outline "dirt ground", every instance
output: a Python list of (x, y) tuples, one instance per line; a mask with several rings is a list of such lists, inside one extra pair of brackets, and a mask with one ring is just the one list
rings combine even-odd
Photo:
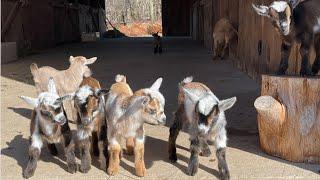
[[(1, 66), (1, 175), (2, 179), (22, 179), (22, 171), (26, 166), (28, 159), (27, 154), (28, 148), (29, 128), (31, 107), (18, 98), (18, 95), (35, 96), (35, 90), (29, 70), (29, 65), (35, 61), (39, 66), (49, 65), (61, 70), (68, 67), (68, 57), (71, 55), (98, 56), (97, 62), (91, 66), (95, 77), (101, 82), (104, 87), (109, 87), (114, 81), (115, 75), (119, 73), (127, 75), (127, 79), (134, 90), (145, 87), (150, 86), (157, 77), (162, 76), (164, 80), (161, 90), (166, 98), (166, 112), (168, 119), (167, 126), (154, 126), (146, 125), (146, 136), (145, 159), (147, 171), (146, 179), (217, 179), (218, 175), (217, 163), (214, 154), (210, 158), (200, 157), (199, 171), (195, 177), (186, 176), (187, 163), (190, 155), (188, 151), (189, 147), (188, 135), (181, 132), (177, 140), (178, 148), (178, 163), (172, 164), (168, 161), (167, 144), (172, 115), (176, 107), (177, 85), (186, 76), (193, 75), (195, 80), (207, 84), (216, 94), (221, 99), (237, 96), (238, 100), (235, 106), (227, 112), (228, 126), (228, 140), (227, 159), (231, 174), (231, 179), (320, 179), (320, 166), (315, 164), (291, 163), (263, 153), (259, 147), (256, 117), (256, 113), (253, 107), (254, 100), (259, 94), (259, 86), (244, 74), (233, 67), (231, 61), (211, 61), (211, 54), (197, 43), (188, 38), (170, 38), (164, 39), (164, 53), (160, 55), (153, 55), (152, 38), (132, 38), (128, 39), (108, 39), (103, 41), (88, 43), (81, 43), (64, 45), (23, 58), (19, 61)], [(94, 158), (92, 168), (87, 175), (79, 172), (70, 175), (66, 170), (66, 164), (63, 154), (57, 157), (52, 157), (44, 147), (33, 179), (140, 179), (134, 173), (133, 157), (127, 156), (122, 157), (120, 173), (113, 177), (108, 176), (105, 172), (99, 169), (97, 159)]]

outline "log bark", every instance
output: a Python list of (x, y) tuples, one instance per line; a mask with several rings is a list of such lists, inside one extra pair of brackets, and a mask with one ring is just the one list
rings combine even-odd
[(276, 76), (262, 75), (262, 81), (261, 96), (256, 99), (254, 105), (258, 113), (258, 121), (260, 144), (262, 150), (271, 155), (279, 157), (290, 161), (297, 162), (320, 163), (320, 77), (308, 78), (282, 76), (280, 77)]

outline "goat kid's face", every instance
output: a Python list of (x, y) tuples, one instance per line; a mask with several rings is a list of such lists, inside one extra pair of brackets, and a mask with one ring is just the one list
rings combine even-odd
[(62, 97), (60, 97), (57, 93), (56, 88), (54, 82), (52, 78), (49, 79), (48, 88), (48, 92), (43, 92), (39, 94), (38, 98), (33, 98), (24, 96), (20, 96), (21, 100), (22, 99), (28, 104), (32, 106), (37, 109), (40, 114), (41, 118), (45, 120), (57, 123), (60, 125), (66, 124), (67, 120), (67, 119), (64, 112), (63, 105), (63, 101), (65, 100), (72, 99), (72, 95), (66, 95)]
[[(261, 5), (257, 6), (253, 4), (252, 5), (253, 9), (257, 12), (258, 15), (265, 16), (271, 19), (273, 26), (282, 34), (286, 36), (289, 35), (290, 31), (291, 22), (292, 10), (293, 4), (289, 6), (289, 3), (285, 1), (275, 1), (269, 6), (265, 6)], [(289, 1), (293, 3), (295, 2), (291, 1)], [(297, 5), (296, 3), (295, 6)]]
[(82, 86), (75, 94), (74, 101), (75, 99), (75, 106), (76, 108), (82, 124), (86, 125), (90, 124), (99, 112), (99, 106), (100, 102), (102, 99), (100, 97), (108, 93), (108, 90), (101, 89), (95, 90), (88, 86)]
[(84, 73), (88, 73), (86, 74), (91, 75), (91, 71), (87, 65), (93, 64), (97, 59), (97, 57), (93, 57), (88, 59), (86, 57), (82, 56), (75, 56), (77, 57), (70, 56), (69, 59), (69, 61), (71, 65), (76, 64), (80, 64), (82, 68), (82, 72)]
[(144, 119), (146, 123), (153, 124), (151, 125), (165, 124), (166, 120), (166, 116), (164, 112), (165, 100), (163, 96), (159, 91), (159, 89), (162, 83), (162, 78), (158, 78), (150, 88), (145, 91), (145, 95), (146, 97), (143, 103), (143, 109), (142, 114)]
[(190, 98), (192, 102), (196, 102), (195, 111), (196, 118), (199, 132), (202, 134), (207, 134), (214, 123), (218, 120), (220, 112), (223, 112), (229, 109), (234, 105), (236, 101), (236, 97), (234, 97), (224, 100), (219, 101), (218, 99), (211, 94), (209, 94), (199, 99), (200, 98), (193, 94), (190, 90), (183, 88), (186, 97)]

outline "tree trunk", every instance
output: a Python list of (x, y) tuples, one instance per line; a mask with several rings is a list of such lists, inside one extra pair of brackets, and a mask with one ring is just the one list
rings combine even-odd
[(262, 81), (261, 96), (256, 99), (254, 105), (258, 113), (258, 121), (260, 141), (261, 148), (267, 153), (294, 162), (299, 162), (320, 163), (320, 78), (314, 78), (291, 77), (283, 76), (279, 77), (275, 76), (262, 75)]

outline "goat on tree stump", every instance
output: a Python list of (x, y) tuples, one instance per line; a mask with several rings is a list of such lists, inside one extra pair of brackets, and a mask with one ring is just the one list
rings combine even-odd
[(269, 154), (294, 162), (299, 162), (320, 163), (320, 78), (282, 77), (263, 75), (262, 80), (261, 96), (256, 99), (254, 105), (258, 113), (258, 120), (260, 143), (262, 149)]
[[(252, 4), (253, 8), (259, 15), (267, 17), (271, 19), (273, 25), (280, 34), (283, 41), (281, 52), (281, 60), (278, 71), (278, 75), (284, 75), (288, 67), (288, 59), (291, 52), (292, 46), (294, 42), (301, 43), (300, 52), (302, 59), (301, 66), (300, 75), (304, 76), (307, 75), (316, 75), (320, 68), (320, 0), (290, 0), (288, 1), (275, 1), (268, 6), (259, 5), (259, 6)], [(316, 58), (311, 69), (309, 58), (311, 51), (313, 44), (316, 51)]]

